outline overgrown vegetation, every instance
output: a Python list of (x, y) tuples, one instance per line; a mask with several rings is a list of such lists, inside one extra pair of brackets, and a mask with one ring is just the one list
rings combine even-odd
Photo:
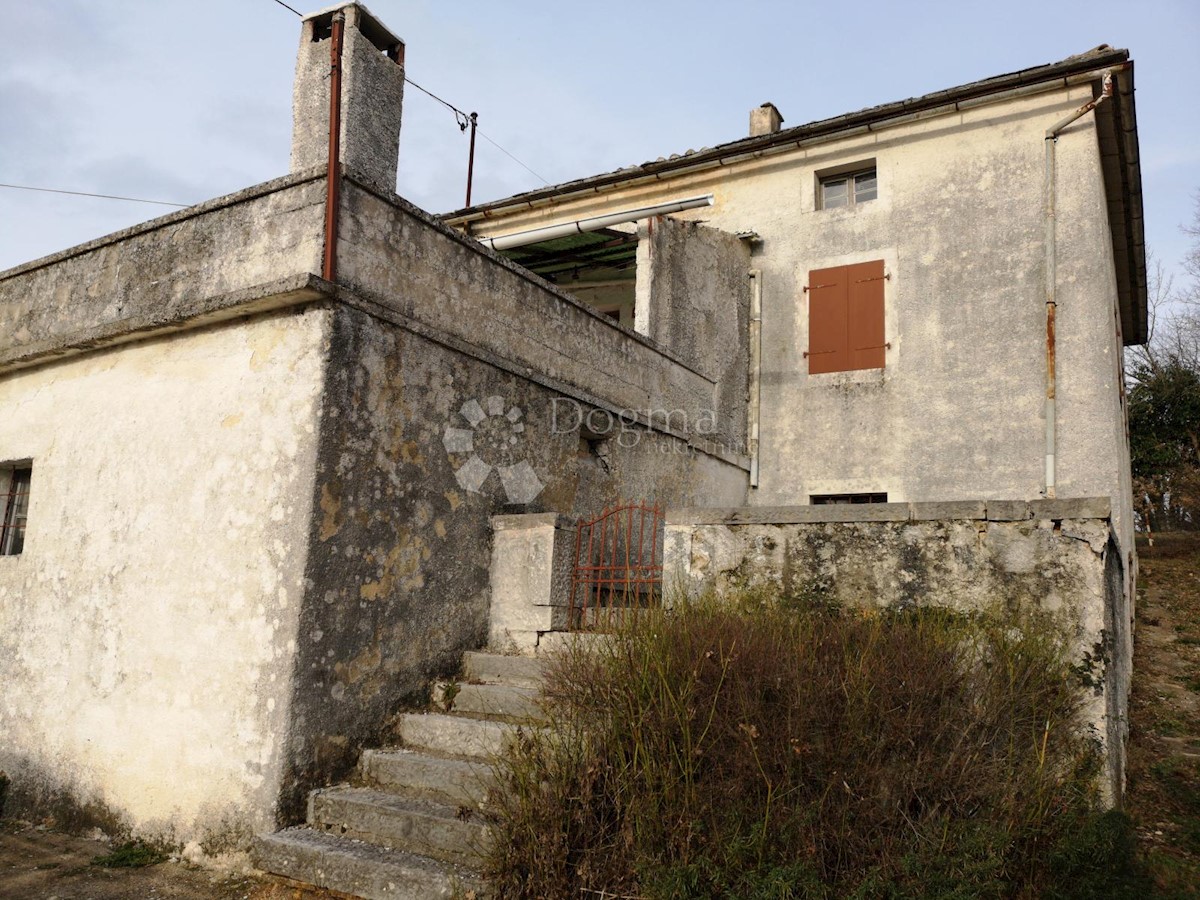
[(677, 605), (674, 611), (632, 621), (618, 639), (561, 657), (547, 677), (548, 729), (525, 733), (497, 767), (509, 790), (495, 813), (496, 838), (488, 866), (497, 894), (504, 897), (839, 898), (1143, 897), (1132, 863), (1129, 823), (1120, 813), (1097, 814), (1095, 748), (1077, 724), (1079, 685), (1071, 673), (1062, 628), (1038, 612), (968, 617), (932, 610), (845, 612), (814, 606), (790, 609), (757, 596)]
[(155, 865), (165, 861), (169, 857), (163, 852), (154, 846), (138, 841), (129, 841), (113, 848), (108, 854), (97, 856), (91, 861), (93, 865), (108, 868), (137, 868)]

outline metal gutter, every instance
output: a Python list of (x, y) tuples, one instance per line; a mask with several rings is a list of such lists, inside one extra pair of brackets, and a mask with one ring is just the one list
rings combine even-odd
[(480, 243), (496, 251), (511, 249), (580, 233), (592, 232), (614, 225), (627, 223), (666, 214), (713, 205), (714, 199), (712, 193), (701, 196), (577, 220), (566, 223), (487, 238), (479, 238)]

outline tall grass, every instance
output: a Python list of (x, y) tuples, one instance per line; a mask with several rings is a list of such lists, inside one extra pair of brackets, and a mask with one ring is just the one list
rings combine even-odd
[[(617, 639), (566, 654), (552, 665), (545, 690), (549, 728), (523, 733), (497, 767), (508, 789), (493, 814), (496, 838), (487, 869), (499, 897), (971, 898), (1061, 895), (1058, 874), (1091, 851), (1071, 843), (1095, 809), (1096, 753), (1077, 725), (1079, 685), (1070, 668), (1063, 629), (1038, 612), (961, 616), (937, 610), (841, 611), (813, 606), (787, 607), (760, 597), (686, 602), (628, 623)], [(1098, 833), (1094, 842), (1117, 840)]]

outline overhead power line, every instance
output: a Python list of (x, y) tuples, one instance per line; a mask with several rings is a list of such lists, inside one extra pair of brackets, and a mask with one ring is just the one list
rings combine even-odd
[(520, 165), (548, 186), (552, 183), (535, 171), (507, 150), (492, 139), (485, 133), (481, 130), (477, 129), (478, 133), (491, 144)]
[(282, 2), (282, 0), (274, 0), (277, 4), (292, 12), (299, 17), (303, 17), (302, 13), (286, 3)]
[(0, 188), (4, 188), (78, 196), (115, 200), (169, 206), (179, 208), (183, 208), (189, 205), (180, 203), (97, 193), (21, 185), (0, 183)]

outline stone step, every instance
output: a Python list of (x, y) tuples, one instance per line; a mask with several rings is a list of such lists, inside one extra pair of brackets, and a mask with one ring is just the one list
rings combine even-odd
[(263, 870), (298, 881), (370, 900), (440, 900), (444, 898), (482, 896), (484, 887), (477, 873), (419, 855), (337, 837), (305, 828), (297, 828), (255, 838), (252, 854), (253, 863)]
[(360, 761), (360, 772), (367, 784), (395, 791), (410, 798), (425, 799), (455, 807), (462, 806), (474, 809), (484, 805), (494, 784), (491, 767), (482, 762), (436, 757), (403, 749), (397, 750), (365, 750)]
[(538, 656), (544, 657), (548, 655), (567, 652), (577, 648), (585, 649), (594, 649), (612, 636), (597, 632), (576, 632), (557, 631), (540, 633), (536, 652)]
[(410, 713), (401, 715), (396, 726), (397, 735), (405, 746), (410, 749), (454, 756), (488, 759), (499, 754), (507, 741), (515, 731), (515, 726), (506, 722), (434, 713)]
[(534, 657), (506, 655), (469, 651), (464, 654), (463, 673), (463, 680), (470, 682), (501, 683), (511, 685), (529, 687), (540, 687), (544, 680), (545, 661)]
[(469, 810), (414, 800), (368, 788), (340, 786), (313, 792), (309, 797), (308, 826), (316, 831), (405, 851), (452, 863), (467, 865), (478, 864), (487, 847), (488, 831), (480, 815)]
[(455, 712), (520, 720), (541, 719), (541, 710), (537, 700), (538, 692), (536, 688), (497, 684), (475, 684), (454, 682), (435, 684), (433, 694), (435, 706)]

